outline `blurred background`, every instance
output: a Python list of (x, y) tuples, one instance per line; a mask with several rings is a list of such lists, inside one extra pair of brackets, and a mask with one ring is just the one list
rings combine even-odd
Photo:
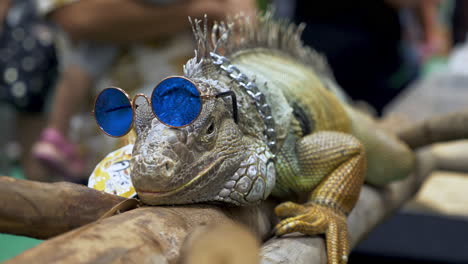
[[(275, 5), (275, 16), (307, 25), (302, 40), (326, 56), (338, 82), (357, 105), (376, 116), (383, 117), (395, 112), (415, 122), (431, 115), (464, 109), (468, 98), (468, 1), (458, 0), (359, 0), (355, 1), (255, 0), (126, 0), (112, 1), (90, 0), (0, 0), (0, 125), (0, 174), (18, 178), (50, 182), (63, 180), (85, 184), (95, 165), (108, 153), (125, 143), (125, 139), (110, 138), (100, 133), (91, 114), (95, 96), (104, 88), (111, 85), (123, 88), (131, 95), (141, 92), (149, 94), (156, 83), (168, 75), (182, 74), (182, 66), (193, 54), (194, 46), (187, 17), (201, 17), (206, 13), (210, 19), (221, 20), (226, 16), (240, 11), (249, 14), (264, 10), (271, 4)], [(468, 263), (468, 175), (450, 172), (436, 172), (410, 204), (372, 233), (351, 255), (350, 263), (366, 261), (382, 263)], [(0, 234), (0, 261), (5, 260), (42, 241)], [(450, 147), (440, 146), (444, 151), (453, 152)], [(462, 142), (456, 145), (466, 147), (466, 143)]]

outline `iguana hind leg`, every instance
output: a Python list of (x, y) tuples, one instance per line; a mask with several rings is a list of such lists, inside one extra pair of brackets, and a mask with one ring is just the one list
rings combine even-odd
[(364, 148), (360, 142), (351, 135), (339, 132), (324, 131), (315, 133), (307, 136), (297, 142), (297, 153), (301, 170), (301, 177), (322, 177), (322, 181), (312, 191), (308, 202), (302, 205), (291, 202), (282, 203), (274, 211), (280, 217), (285, 218), (275, 228), (276, 234), (281, 235), (293, 232), (299, 232), (309, 235), (326, 234), (328, 263), (346, 263), (349, 251), (349, 247), (346, 217), (354, 207), (358, 199), (361, 187), (364, 181), (366, 166), (366, 160)]

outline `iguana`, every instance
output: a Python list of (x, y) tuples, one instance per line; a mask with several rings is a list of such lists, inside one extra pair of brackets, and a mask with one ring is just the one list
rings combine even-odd
[(254, 204), (273, 196), (285, 201), (275, 208), (275, 213), (282, 219), (273, 230), (278, 235), (299, 232), (309, 235), (325, 234), (329, 263), (346, 263), (349, 250), (346, 218), (355, 205), (364, 181), (379, 186), (404, 178), (415, 168), (415, 158), (412, 150), (395, 136), (380, 129), (372, 118), (357, 110), (347, 103), (323, 57), (313, 50), (303, 45), (299, 37), (303, 27), (276, 20), (268, 13), (252, 20), (241, 17), (214, 24), (209, 35), (206, 21), (195, 20), (192, 24), (197, 44), (195, 56), (184, 65), (184, 78), (194, 83), (203, 94), (210, 95), (233, 91), (238, 102), (211, 96), (203, 102), (199, 116), (189, 125), (176, 128), (167, 126), (156, 117), (148, 101), (140, 102), (135, 110), (135, 130), (137, 135), (130, 162), (132, 183), (142, 202), (151, 205), (201, 203), (220, 203), (238, 206)]

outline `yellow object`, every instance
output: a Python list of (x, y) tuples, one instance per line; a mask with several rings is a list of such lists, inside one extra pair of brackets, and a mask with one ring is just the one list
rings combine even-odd
[(96, 167), (90, 177), (88, 183), (88, 187), (98, 190), (128, 198), (134, 197), (136, 193), (131, 181), (130, 174), (130, 161), (132, 154), (133, 144), (129, 144), (121, 148), (108, 154)]

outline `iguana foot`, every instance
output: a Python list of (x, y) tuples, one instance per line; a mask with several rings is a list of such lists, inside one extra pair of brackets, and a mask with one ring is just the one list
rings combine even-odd
[(348, 259), (349, 245), (349, 241), (345, 214), (331, 208), (313, 203), (309, 203), (302, 205), (291, 202), (286, 202), (279, 205), (275, 209), (275, 214), (281, 218), (286, 218), (276, 225), (275, 230), (276, 235), (282, 235), (294, 232), (298, 232), (308, 235), (326, 234), (328, 263), (333, 264), (346, 263)]

